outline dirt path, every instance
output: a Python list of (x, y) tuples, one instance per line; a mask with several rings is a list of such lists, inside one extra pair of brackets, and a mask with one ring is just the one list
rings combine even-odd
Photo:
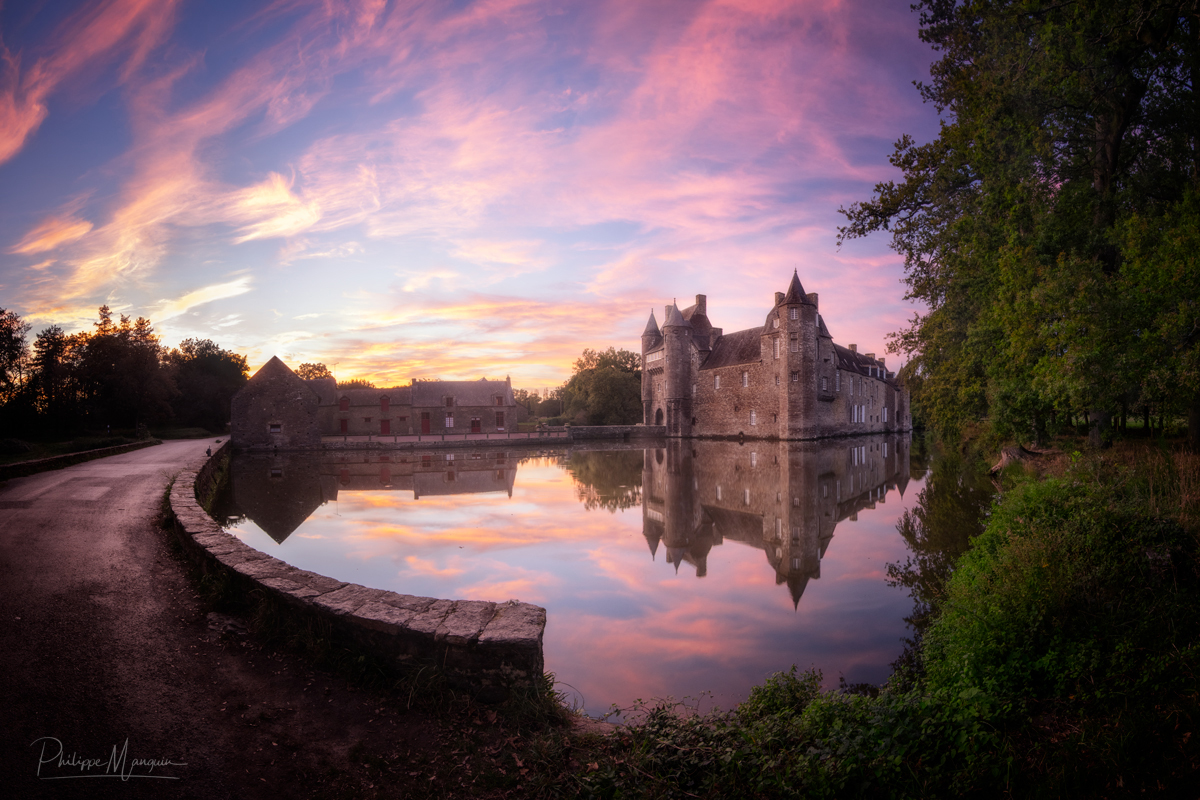
[[(212, 440), (174, 442), (0, 484), (0, 688), (4, 722), (0, 727), (0, 785), (10, 797), (342, 797), (426, 794), (445, 779), (425, 774), (441, 724), (387, 707), (378, 698), (314, 670), (299, 659), (212, 631), (182, 565), (171, 553), (154, 522), (167, 481), (188, 461), (200, 455)], [(125, 771), (136, 776), (125, 780), (105, 774), (114, 750), (126, 749)], [(378, 776), (408, 768), (401, 783), (424, 791), (402, 791), (402, 785), (377, 786)], [(172, 764), (133, 765), (134, 759), (170, 760)], [(83, 759), (100, 759), (100, 766), (79, 767)], [(444, 786), (433, 794), (455, 794)]]

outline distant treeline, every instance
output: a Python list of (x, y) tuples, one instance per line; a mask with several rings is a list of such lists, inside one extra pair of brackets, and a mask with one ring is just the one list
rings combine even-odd
[(82, 431), (125, 430), (165, 425), (223, 431), (229, 419), (230, 399), (249, 378), (246, 357), (223, 349), (209, 339), (186, 339), (175, 350), (163, 347), (148, 318), (132, 320), (123, 314), (115, 322), (110, 308), (102, 306), (93, 330), (67, 334), (57, 324), (40, 331), (31, 344), (26, 337), (32, 328), (14, 312), (0, 309), (0, 428), (7, 437), (70, 435)]

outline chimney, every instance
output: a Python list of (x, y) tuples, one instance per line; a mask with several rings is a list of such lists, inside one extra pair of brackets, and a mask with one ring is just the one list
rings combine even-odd
[(806, 296), (807, 300), (814, 306), (818, 306), (818, 294), (814, 292), (815, 293), (808, 293)]
[(696, 294), (696, 313), (700, 315), (706, 315), (706, 295), (700, 294)]
[(857, 353), (857, 345), (855, 344), (850, 344), (847, 346), (851, 353)]
[(866, 353), (866, 358), (870, 360), (874, 360), (874, 353)]
[(784, 292), (775, 292), (775, 305), (777, 306), (782, 303), (785, 296)]
[(885, 361), (885, 357), (879, 357), (878, 361), (880, 365), (886, 367)]

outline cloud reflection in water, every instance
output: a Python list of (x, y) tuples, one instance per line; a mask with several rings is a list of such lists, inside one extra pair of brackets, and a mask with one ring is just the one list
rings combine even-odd
[(770, 673), (796, 665), (823, 669), (829, 686), (842, 674), (849, 681), (882, 682), (900, 649), (910, 604), (902, 590), (885, 585), (884, 566), (906, 553), (894, 524), (917, 492), (909, 489), (908, 441), (904, 437), (880, 436), (820, 443), (669, 442), (658, 448), (629, 450), (560, 449), (533, 456), (513, 451), (419, 453), (375, 451), (235, 457), (220, 513), (238, 520), (230, 529), (248, 543), (298, 567), (365, 585), (415, 595), (500, 601), (515, 598), (547, 607), (546, 668), (579, 691), (593, 715), (640, 698), (696, 696), (710, 690), (717, 704), (729, 708)]

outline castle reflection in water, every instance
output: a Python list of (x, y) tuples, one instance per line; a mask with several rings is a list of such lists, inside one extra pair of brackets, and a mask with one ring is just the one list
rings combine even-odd
[(902, 497), (910, 476), (908, 433), (808, 442), (727, 442), (671, 440), (662, 447), (645, 450), (642, 482), (644, 531), (652, 555), (665, 548), (665, 558), (678, 569), (683, 561), (695, 567), (697, 577), (706, 576), (710, 550), (728, 539), (763, 550), (779, 584), (786, 584), (796, 606), (809, 581), (820, 577), (820, 563), (840, 521), (857, 519), (858, 513), (885, 501), (888, 492), (896, 488)]
[(231, 525), (247, 518), (280, 544), (323, 504), (337, 500), (340, 492), (387, 491), (412, 492), (414, 502), (428, 496), (491, 493), (512, 496), (520, 461), (532, 458), (554, 458), (573, 474), (579, 499), (590, 509), (620, 510), (642, 505), (643, 531), (653, 559), (661, 551), (677, 572), (685, 562), (704, 578), (712, 548), (731, 540), (762, 550), (778, 584), (786, 584), (795, 606), (810, 580), (819, 579), (821, 562), (839, 523), (884, 502), (891, 489), (903, 493), (909, 481), (909, 435), (901, 433), (811, 442), (668, 440), (649, 448), (578, 447), (540, 452), (495, 450), (418, 452), (354, 451), (233, 456), (230, 463), (230, 480), (212, 511)]

